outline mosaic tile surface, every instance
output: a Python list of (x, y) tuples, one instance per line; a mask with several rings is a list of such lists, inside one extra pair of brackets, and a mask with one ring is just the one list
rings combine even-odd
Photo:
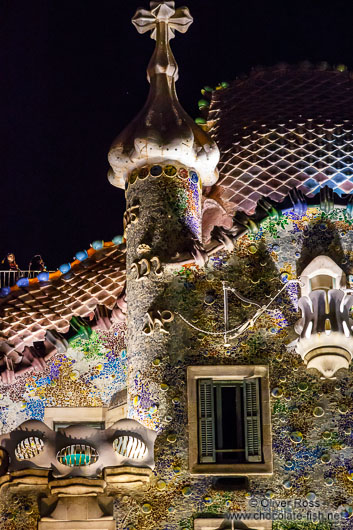
[(298, 188), (310, 197), (316, 194), (322, 186), (327, 185), (340, 195), (352, 193), (353, 187), (353, 77), (347, 72), (313, 70), (308, 66), (301, 69), (284, 66), (261, 71), (253, 71), (247, 79), (236, 80), (226, 89), (213, 91), (207, 123), (211, 126), (211, 133), (221, 150), (220, 179), (212, 189), (211, 196), (218, 197), (226, 204), (228, 211), (242, 210), (249, 214), (254, 212), (258, 200), (264, 196), (280, 203), (292, 188)]
[(70, 272), (53, 281), (39, 283), (13, 291), (6, 298), (0, 299), (0, 336), (1, 352), (6, 353), (15, 348), (20, 353), (25, 346), (32, 346), (35, 341), (43, 341), (47, 330), (54, 330), (60, 333), (65, 333), (69, 330), (71, 317), (76, 316), (85, 317), (90, 315), (99, 304), (112, 309), (116, 303), (117, 297), (121, 294), (125, 281), (125, 248), (117, 246), (105, 248), (97, 252), (89, 259), (72, 268)]

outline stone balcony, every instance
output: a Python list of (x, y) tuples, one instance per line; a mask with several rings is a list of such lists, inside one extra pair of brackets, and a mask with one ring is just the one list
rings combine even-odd
[(128, 493), (132, 489), (141, 488), (149, 482), (154, 466), (154, 442), (157, 434), (133, 420), (123, 418), (105, 430), (96, 429), (80, 425), (72, 426), (56, 431), (51, 429), (41, 421), (33, 420), (26, 421), (10, 433), (0, 436), (0, 493), (10, 489), (14, 491), (30, 490), (37, 493), (41, 516), (38, 526), (38, 530), (76, 530), (80, 529), (115, 530), (115, 522), (113, 517), (112, 496), (120, 492)]

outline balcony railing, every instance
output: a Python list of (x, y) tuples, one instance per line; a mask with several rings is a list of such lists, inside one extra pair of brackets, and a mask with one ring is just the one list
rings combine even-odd
[[(20, 271), (12, 270), (0, 270), (0, 287), (11, 287), (15, 285), (17, 281), (21, 278), (33, 278), (37, 276), (42, 271), (30, 270), (18, 270)], [(51, 270), (47, 272), (52, 272)]]

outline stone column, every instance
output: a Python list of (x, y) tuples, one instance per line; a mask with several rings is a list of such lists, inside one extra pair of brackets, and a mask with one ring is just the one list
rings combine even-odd
[(129, 363), (128, 386), (128, 398), (129, 416), (151, 428), (159, 430), (160, 422), (172, 415), (169, 409), (168, 389), (172, 384), (171, 377), (164, 373), (164, 367), (167, 360), (173, 364), (182, 355), (183, 343), (174, 314), (178, 307), (178, 297), (177, 284), (174, 272), (182, 266), (173, 264), (186, 254), (190, 256), (190, 251), (201, 238), (201, 179), (196, 171), (174, 161), (165, 160), (133, 170), (128, 179), (126, 223), (127, 255), (127, 318), (128, 340), (127, 346)]

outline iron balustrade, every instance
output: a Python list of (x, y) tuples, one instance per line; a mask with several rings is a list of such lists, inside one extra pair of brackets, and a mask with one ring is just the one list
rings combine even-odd
[[(29, 279), (37, 277), (39, 273), (44, 271), (36, 270), (0, 270), (0, 287), (11, 287), (15, 285), (17, 281), (21, 278), (29, 278)], [(45, 271), (48, 272), (54, 272), (52, 271)]]

